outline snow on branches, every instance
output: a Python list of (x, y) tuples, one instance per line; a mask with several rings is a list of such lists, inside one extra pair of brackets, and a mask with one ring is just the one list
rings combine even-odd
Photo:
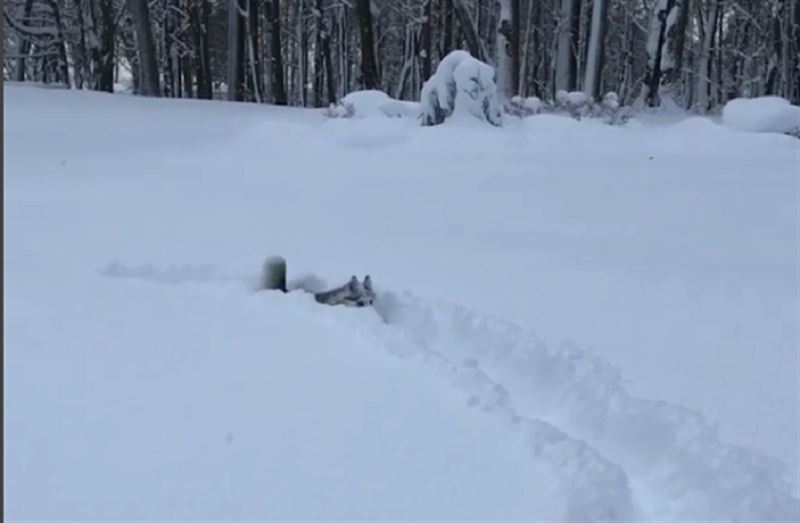
[(498, 99), (495, 81), (495, 71), (491, 66), (474, 58), (466, 51), (458, 50), (450, 53), (440, 62), (434, 74), (423, 86), (421, 94), (421, 112), (422, 124), (427, 126), (440, 124), (451, 117), (470, 116), (497, 126), (502, 126), (502, 107)]

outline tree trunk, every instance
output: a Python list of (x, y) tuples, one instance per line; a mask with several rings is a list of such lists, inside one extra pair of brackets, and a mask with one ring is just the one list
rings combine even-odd
[(260, 56), (258, 52), (259, 46), (259, 38), (260, 30), (257, 0), (248, 0), (247, 7), (247, 36), (246, 40), (247, 56), (247, 84), (249, 92), (252, 93), (253, 100), (260, 104), (263, 100), (262, 94), (263, 88), (261, 77), (261, 65)]
[(241, 14), (242, 7), (241, 0), (229, 0), (228, 9), (228, 72), (227, 76), (228, 88), (228, 100), (235, 101), (239, 101), (243, 100), (243, 91), (244, 69), (243, 65), (244, 51), (244, 26)]
[(323, 18), (323, 4), (322, 0), (316, 0), (313, 13), (315, 20), (315, 35), (314, 58), (314, 103), (315, 107), (324, 107), (323, 94), (323, 89), (325, 77), (325, 73), (323, 64), (324, 60), (322, 49), (323, 46), (322, 41), (325, 32)]
[(674, 46), (666, 41), (671, 38), (674, 40), (677, 17), (675, 11), (678, 7), (677, 0), (658, 0), (653, 13), (651, 20), (647, 46), (648, 59), (642, 92), (642, 99), (649, 107), (655, 107), (661, 105), (661, 88), (664, 71), (675, 68), (675, 60), (672, 53)]
[(101, 24), (99, 59), (99, 70), (97, 74), (96, 89), (102, 91), (113, 92), (115, 55), (115, 22), (112, 7), (112, 3), (109, 1), (100, 0), (99, 5)]
[(430, 79), (432, 71), (432, 6), (433, 0), (425, 0), (423, 11), (423, 15), (420, 39), (421, 39), (420, 50), (421, 75), (424, 80)]
[(191, 57), (187, 54), (180, 59), (183, 82), (183, 96), (186, 98), (193, 98), (194, 94), (193, 83), (194, 85), (193, 69), (191, 61)]
[(780, 68), (782, 48), (781, 20), (783, 12), (782, 6), (783, 2), (778, 0), (776, 11), (770, 24), (770, 37), (768, 40), (768, 47), (770, 51), (768, 64), (767, 79), (765, 87), (765, 94), (770, 95), (778, 95), (778, 76)]
[[(692, 0), (675, 0), (679, 5), (678, 17), (676, 23), (671, 27), (666, 36), (667, 40), (667, 49), (672, 61), (666, 64), (662, 58), (662, 75), (661, 86), (667, 95), (674, 98), (678, 98), (678, 92), (681, 86), (680, 82), (682, 74), (684, 49), (686, 37), (686, 30), (688, 22), (690, 5)], [(684, 97), (680, 95), (681, 100)]]
[(160, 96), (158, 68), (155, 52), (155, 45), (152, 32), (149, 7), (147, 0), (130, 0), (131, 11), (134, 24), (140, 67), (140, 77), (139, 94), (147, 96)]
[(283, 71), (282, 48), (281, 26), (280, 15), (280, 0), (271, 0), (270, 16), (271, 36), (271, 55), (270, 59), (272, 84), (273, 103), (277, 105), (287, 105), (287, 97)]
[(371, 7), (371, 0), (355, 0), (355, 5), (356, 15), (358, 19), (361, 41), (361, 81), (363, 89), (380, 89), (380, 84), (374, 47), (372, 22)]
[(453, 48), (453, 0), (441, 0), (442, 2), (443, 35), (442, 44), (442, 48), (440, 54), (440, 58), (442, 58), (448, 54)]
[(464, 0), (452, 0), (454, 10), (459, 20), (461, 28), (468, 46), (470, 54), (479, 60), (487, 62), (487, 53), (482, 42), (478, 36), (477, 29), (466, 4)]
[(793, 15), (792, 16), (792, 35), (789, 41), (791, 51), (787, 53), (787, 57), (791, 57), (793, 61), (791, 69), (794, 75), (794, 81), (792, 82), (793, 90), (791, 97), (791, 102), (796, 105), (800, 105), (800, 6), (796, 1), (792, 6)]
[(305, 17), (306, 9), (305, 0), (295, 0), (296, 9), (295, 22), (295, 30), (296, 71), (296, 79), (297, 98), (303, 107), (307, 106), (308, 52), (308, 48), (307, 33), (305, 29)]
[(327, 97), (328, 97), (328, 104), (336, 102), (336, 88), (334, 80), (334, 71), (330, 41), (330, 33), (327, 25), (323, 26), (325, 30), (321, 41), (323, 58), (325, 70)]
[(213, 94), (212, 77), (210, 65), (209, 40), (208, 30), (210, 17), (208, 0), (194, 0), (189, 2), (189, 13), (194, 40), (195, 54), (195, 74), (197, 81), (197, 97), (201, 99), (213, 99)]
[(601, 94), (601, 73), (604, 56), (604, 43), (606, 30), (607, 4), (606, 0), (593, 0), (592, 9), (591, 25), (587, 55), (584, 83), (584, 91), (588, 97), (597, 100)]
[(520, 0), (511, 0), (511, 19), (512, 23), (511, 38), (511, 58), (512, 80), (512, 94), (518, 94), (522, 92), (521, 77), (522, 68), (521, 63), (521, 9)]
[(498, 0), (500, 15), (498, 19), (497, 32), (495, 42), (496, 72), (498, 94), (502, 102), (509, 100), (515, 90), (513, 80), (516, 75), (512, 70), (512, 54), (511, 50), (512, 32), (512, 17), (511, 0)]
[[(87, 23), (84, 10), (84, 0), (78, 0), (75, 2), (77, 22), (79, 27), (79, 36), (77, 44), (79, 58), (75, 58), (75, 80), (76, 88), (83, 89), (86, 85), (90, 83), (91, 71), (89, 64), (89, 49), (86, 37)], [(134, 85), (138, 78), (138, 74), (134, 73)]]
[(68, 87), (71, 86), (70, 81), (65, 36), (63, 24), (61, 18), (60, 8), (55, 0), (48, 0), (48, 3), (53, 13), (57, 36), (58, 62), (57, 70), (59, 79)]
[[(526, 44), (526, 49), (530, 48), (533, 51), (525, 51), (532, 53), (531, 66), (531, 76), (534, 80), (533, 85), (535, 96), (542, 97), (545, 92), (547, 81), (546, 75), (550, 68), (543, 65), (546, 63), (545, 49), (542, 49), (542, 56), (539, 55), (540, 49), (540, 40), (539, 29), (542, 18), (541, 2), (533, 2), (533, 12), (530, 16), (528, 30), (531, 42), (529, 48)], [(543, 72), (542, 77), (539, 76), (539, 71)], [(526, 55), (526, 63), (529, 61)]]
[(162, 30), (161, 34), (162, 40), (162, 57), (161, 64), (163, 68), (164, 90), (164, 96), (169, 97), (179, 97), (180, 93), (176, 88), (176, 71), (174, 62), (173, 47), (175, 28), (175, 16), (172, 7), (174, 7), (174, 0), (164, 0), (164, 11), (162, 19)]
[(699, 56), (696, 81), (695, 104), (695, 108), (701, 112), (706, 112), (709, 108), (710, 67), (711, 61), (711, 49), (716, 29), (716, 23), (718, 18), (719, 0), (710, 0), (707, 16), (702, 21), (702, 47)]
[(578, 36), (578, 26), (580, 11), (580, 0), (561, 0), (559, 13), (554, 76), (554, 91), (571, 91), (575, 89), (577, 81), (577, 64), (575, 52), (576, 48), (575, 41)]
[(338, 87), (337, 91), (338, 95), (343, 96), (348, 93), (351, 82), (351, 65), (349, 49), (350, 36), (351, 32), (349, 29), (348, 16), (349, 11), (344, 4), (340, 4), (335, 25), (338, 37), (337, 42), (337, 51)]
[[(16, 61), (14, 79), (19, 82), (25, 82), (26, 62), (26, 58), (30, 50), (31, 44), (30, 40), (22, 32), (18, 32), (17, 37), (17, 49), (18, 55)], [(23, 11), (24, 15), (24, 20), (30, 19), (33, 4), (33, 0), (26, 0)]]

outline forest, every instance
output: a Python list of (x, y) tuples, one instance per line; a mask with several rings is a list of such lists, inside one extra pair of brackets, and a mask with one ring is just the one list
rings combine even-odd
[(714, 112), (732, 98), (777, 95), (797, 104), (800, 98), (800, 0), (5, 0), (3, 80), (54, 84), (69, 88), (176, 98), (219, 99), (323, 108), (356, 90), (378, 89), (400, 100), (418, 100), (424, 83), (447, 53), (460, 48), (494, 67), (500, 98), (535, 96), (550, 101), (560, 91), (579, 91), (596, 100), (613, 91), (623, 105), (658, 107), (668, 102), (696, 113)]

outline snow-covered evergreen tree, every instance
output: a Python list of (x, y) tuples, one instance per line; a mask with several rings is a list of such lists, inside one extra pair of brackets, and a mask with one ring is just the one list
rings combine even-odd
[(448, 118), (460, 115), (470, 115), (496, 126), (502, 126), (502, 114), (501, 105), (498, 99), (494, 68), (474, 58), (467, 51), (453, 51), (443, 58), (434, 74), (423, 86), (421, 96), (421, 116), (423, 125), (436, 125), (442, 123)]

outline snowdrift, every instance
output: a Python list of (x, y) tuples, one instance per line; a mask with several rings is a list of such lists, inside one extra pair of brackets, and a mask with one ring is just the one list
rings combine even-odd
[(791, 104), (785, 99), (778, 97), (771, 96), (750, 99), (740, 98), (729, 101), (723, 109), (722, 121), (725, 126), (742, 131), (753, 132), (766, 132), (790, 134), (800, 137), (800, 107)]
[(415, 117), (419, 116), (419, 103), (397, 100), (378, 90), (365, 90), (350, 93), (337, 103), (329, 108), (327, 115), (331, 117), (356, 118), (388, 117), (392, 118)]

